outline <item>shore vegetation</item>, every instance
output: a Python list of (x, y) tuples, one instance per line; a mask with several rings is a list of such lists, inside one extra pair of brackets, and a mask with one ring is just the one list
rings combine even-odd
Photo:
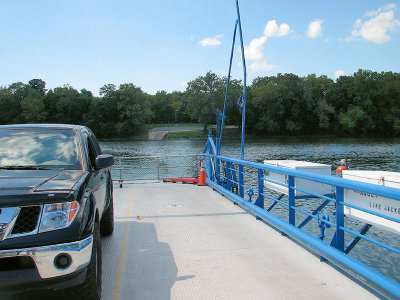
[[(389, 137), (400, 136), (400, 73), (388, 72), (375, 72), (361, 69), (350, 76), (341, 76), (335, 80), (324, 75), (320, 76), (313, 74), (303, 77), (292, 74), (279, 74), (275, 76), (257, 77), (247, 89), (246, 132), (253, 136), (264, 136), (333, 135), (337, 136), (366, 137), (382, 136)], [(211, 124), (215, 124), (217, 109), (223, 110), (226, 78), (209, 71), (204, 76), (200, 76), (189, 82), (185, 91), (176, 91), (172, 92), (160, 91), (153, 95), (148, 94), (131, 82), (119, 85), (107, 84), (100, 88), (99, 97), (94, 96), (91, 91), (85, 89), (77, 90), (68, 84), (47, 90), (45, 80), (33, 79), (27, 83), (19, 82), (0, 87), (0, 124), (31, 123), (58, 123), (81, 124), (90, 127), (97, 136), (104, 138), (134, 136), (156, 127), (174, 124), (202, 125), (205, 130)], [(230, 84), (226, 112), (225, 124), (241, 126), (241, 117), (237, 103), (242, 91), (242, 81), (231, 79)], [(201, 136), (201, 132), (171, 134), (168, 138)]]

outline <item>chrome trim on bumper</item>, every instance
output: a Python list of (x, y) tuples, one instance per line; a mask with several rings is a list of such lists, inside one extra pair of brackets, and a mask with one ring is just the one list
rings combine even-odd
[(0, 241), (3, 241), (8, 236), (10, 232), (13, 228), (21, 209), (20, 207), (9, 207), (5, 208), (1, 208), (0, 213)]
[[(69, 243), (54, 245), (21, 249), (4, 250), (0, 250), (0, 258), (18, 257), (27, 256), (32, 258), (36, 266), (37, 271), (42, 279), (51, 278), (69, 274), (79, 270), (87, 266), (90, 262), (92, 252), (93, 240), (93, 236), (89, 236), (83, 240)], [(55, 257), (62, 253), (67, 253), (72, 259), (72, 263), (67, 269), (58, 269), (54, 264)]]

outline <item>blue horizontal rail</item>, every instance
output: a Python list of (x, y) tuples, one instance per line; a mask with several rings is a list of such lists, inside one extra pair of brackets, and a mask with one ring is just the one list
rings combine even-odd
[[(286, 168), (263, 164), (222, 156), (215, 154), (211, 135), (202, 154), (207, 160), (207, 174), (211, 174), (206, 183), (258, 217), (324, 258), (328, 260), (351, 275), (369, 286), (383, 296), (391, 298), (400, 298), (400, 284), (359, 261), (347, 255), (360, 239), (390, 251), (395, 255), (400, 254), (400, 250), (373, 238), (365, 236), (366, 230), (362, 229), (359, 233), (345, 226), (344, 216), (344, 208), (349, 207), (400, 224), (400, 218), (395, 218), (345, 202), (344, 191), (351, 190), (400, 201), (400, 190), (398, 189), (345, 179), (333, 176), (322, 175)], [(306, 187), (298, 188), (295, 184), (295, 179), (302, 179), (327, 185), (332, 187), (332, 193), (322, 195), (312, 191), (307, 191)], [(301, 229), (311, 220), (316, 220), (321, 231), (318, 238)], [(296, 206), (296, 200), (314, 198), (315, 209), (311, 212)], [(263, 177), (265, 172), (271, 172), (285, 175), (287, 179), (286, 185)], [(287, 208), (288, 216), (288, 222), (270, 212), (276, 205)], [(287, 193), (274, 197), (274, 194), (279, 194), (276, 189), (273, 194), (267, 194), (268, 182), (278, 185), (282, 189), (286, 189)], [(334, 234), (330, 243), (324, 242), (324, 229), (332, 226)], [(328, 211), (333, 214), (332, 220), (326, 219), (325, 214), (322, 218), (319, 213), (330, 205)], [(345, 246), (345, 232), (353, 237), (350, 248)], [(264, 198), (274, 202), (268, 209), (264, 209)], [(296, 214), (306, 218), (296, 227)], [(238, 188), (239, 195), (233, 192), (233, 187)], [(218, 163), (218, 169), (212, 165)], [(299, 191), (303, 194), (298, 196)]]
[(344, 188), (372, 194), (388, 198), (394, 199), (400, 201), (400, 193), (399, 189), (370, 184), (352, 180), (334, 177), (335, 176), (320, 175), (316, 175), (312, 173), (286, 168), (279, 167), (252, 162), (221, 156), (216, 156), (215, 158), (221, 161), (227, 161), (235, 164), (263, 170), (296, 177), (308, 180), (340, 187)]
[[(221, 156), (215, 156), (215, 159), (222, 161), (227, 161), (242, 166), (251, 167), (260, 170), (278, 173), (307, 180), (321, 183), (338, 187), (345, 189), (353, 190), (400, 201), (400, 191), (399, 189), (371, 184), (332, 176), (322, 175), (318, 175), (308, 172), (300, 171), (292, 169), (279, 167), (257, 163)], [(346, 203), (342, 200), (340, 203), (349, 207), (355, 208), (386, 219), (389, 220), (400, 223), (400, 219), (395, 218), (388, 216), (369, 210)], [(310, 191), (308, 194), (328, 199), (330, 198), (325, 195), (316, 194)], [(278, 184), (284, 187), (288, 187), (287, 185), (263, 178), (263, 180)], [(307, 192), (307, 191), (293, 186), (292, 189)], [(212, 156), (209, 154), (202, 153), (201, 155), (208, 156)], [(241, 175), (245, 175), (244, 171)]]

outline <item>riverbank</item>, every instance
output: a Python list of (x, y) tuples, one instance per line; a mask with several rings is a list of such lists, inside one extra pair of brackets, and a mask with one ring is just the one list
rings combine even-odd
[[(139, 129), (135, 135), (122, 137), (103, 138), (102, 140), (117, 141), (137, 141), (160, 140), (179, 140), (183, 139), (194, 140), (203, 140), (207, 139), (209, 129), (213, 131), (213, 135), (215, 136), (215, 125), (209, 125), (205, 132), (202, 124), (194, 123), (181, 123), (179, 124), (145, 124)], [(400, 137), (342, 137), (329, 134), (299, 135), (285, 135), (261, 136), (246, 132), (246, 141), (253, 141), (278, 140), (305, 141), (309, 142), (312, 141), (325, 140), (350, 142), (365, 141), (374, 141), (379, 140), (391, 142), (400, 142)], [(225, 125), (223, 138), (226, 140), (241, 140), (241, 129), (237, 126), (229, 125)], [(162, 135), (155, 138), (149, 138), (149, 133), (151, 132)], [(159, 134), (160, 131), (164, 133)]]

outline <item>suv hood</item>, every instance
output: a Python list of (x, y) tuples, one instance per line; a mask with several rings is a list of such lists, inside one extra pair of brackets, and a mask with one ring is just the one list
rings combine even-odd
[(19, 195), (38, 192), (42, 193), (45, 192), (61, 192), (68, 193), (72, 190), (76, 183), (86, 172), (82, 170), (0, 170), (0, 196), (9, 195)]

